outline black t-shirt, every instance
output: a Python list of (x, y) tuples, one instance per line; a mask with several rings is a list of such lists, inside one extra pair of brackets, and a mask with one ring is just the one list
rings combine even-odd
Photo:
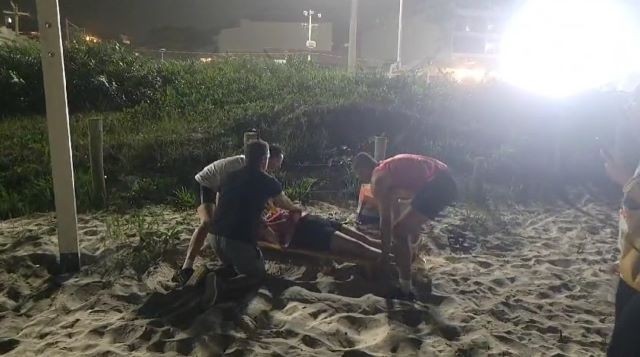
[(249, 169), (246, 167), (230, 173), (223, 178), (220, 187), (218, 203), (215, 209), (212, 224), (212, 230), (214, 234), (231, 239), (252, 243), (256, 242), (257, 234), (260, 224), (261, 216), (268, 200), (277, 196), (282, 192), (282, 186), (275, 178), (263, 172)]

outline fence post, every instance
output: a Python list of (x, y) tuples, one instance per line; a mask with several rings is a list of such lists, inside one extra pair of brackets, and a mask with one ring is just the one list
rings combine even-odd
[(90, 155), (90, 163), (92, 176), (93, 190), (96, 196), (100, 201), (101, 208), (106, 207), (106, 187), (103, 162), (103, 120), (100, 118), (93, 118), (89, 120), (89, 133)]
[(244, 133), (244, 137), (243, 139), (244, 145), (252, 141), (258, 140), (258, 133), (255, 131), (248, 131)]
[(386, 157), (387, 146), (388, 140), (386, 137), (381, 136), (377, 136), (375, 137), (374, 146), (374, 159), (378, 161), (384, 160)]

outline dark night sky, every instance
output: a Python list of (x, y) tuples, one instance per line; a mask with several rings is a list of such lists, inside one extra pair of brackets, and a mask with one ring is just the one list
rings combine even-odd
[[(188, 38), (205, 38), (205, 41), (213, 42), (221, 29), (232, 27), (242, 19), (291, 22), (303, 22), (302, 10), (310, 8), (322, 12), (323, 20), (333, 23), (334, 43), (335, 49), (344, 48), (343, 44), (348, 41), (348, 33), (350, 6), (350, 0), (60, 0), (61, 18), (67, 17), (78, 26), (86, 28), (88, 32), (107, 38), (117, 38), (121, 33), (131, 36), (135, 44), (151, 47), (164, 47), (152, 41), (153, 33), (166, 28), (180, 29), (194, 35)], [(397, 21), (397, 0), (360, 0), (359, 25), (361, 31), (380, 22)], [(405, 0), (406, 11), (411, 12), (427, 3), (447, 3), (451, 0)], [(22, 10), (35, 14), (35, 0), (17, 0)], [(30, 19), (21, 18), (22, 30), (37, 30), (37, 24), (34, 17)], [(9, 10), (9, 0), (0, 0), (0, 8)]]
[[(136, 43), (146, 43), (152, 31), (168, 27), (187, 29), (213, 40), (222, 28), (234, 27), (243, 18), (255, 20), (303, 22), (302, 10), (311, 8), (322, 12), (325, 20), (333, 23), (335, 45), (347, 42), (350, 5), (349, 0), (60, 0), (61, 18), (67, 17), (78, 26), (86, 28), (88, 32), (109, 38), (116, 38), (121, 34), (126, 34), (132, 37)], [(397, 7), (388, 1), (378, 0), (365, 0), (360, 3), (369, 2), (379, 14), (388, 14)], [(22, 10), (35, 14), (35, 0), (17, 0)], [(37, 30), (37, 22), (33, 19), (21, 18), (22, 30)], [(9, 10), (9, 0), (0, 0), (0, 8)], [(370, 9), (362, 9), (370, 13)]]
[[(61, 18), (67, 17), (74, 23), (101, 37), (110, 38), (118, 38), (120, 34), (126, 34), (132, 37), (134, 44), (155, 48), (164, 47), (162, 43), (164, 34), (161, 30), (180, 31), (190, 39), (199, 39), (199, 43), (185, 44), (185, 49), (202, 47), (203, 42), (215, 43), (215, 37), (221, 29), (236, 26), (241, 19), (292, 22), (303, 22), (302, 10), (310, 8), (323, 12), (323, 20), (333, 23), (334, 49), (344, 49), (343, 44), (348, 41), (348, 28), (350, 8), (350, 0), (60, 0)], [(362, 32), (382, 22), (395, 24), (397, 20), (397, 0), (360, 0), (359, 29)], [(453, 2), (476, 4), (486, 2), (497, 3), (515, 0), (405, 0), (405, 12), (409, 14), (422, 13), (434, 17), (442, 16), (442, 7)], [(23, 11), (28, 11), (35, 15), (35, 0), (16, 0)], [(38, 30), (34, 15), (31, 19), (21, 18), (22, 30)], [(9, 0), (0, 0), (0, 9), (9, 9)], [(629, 4), (635, 4), (636, 8), (640, 8), (640, 0), (623, 0)]]

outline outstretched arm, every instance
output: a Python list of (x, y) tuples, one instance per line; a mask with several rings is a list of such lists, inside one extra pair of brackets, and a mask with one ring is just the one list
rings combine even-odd
[(638, 184), (631, 181), (633, 175), (627, 170), (621, 164), (616, 161), (609, 155), (603, 152), (601, 154), (605, 162), (604, 164), (606, 172), (610, 179), (619, 185), (622, 186), (628, 197), (629, 197), (637, 203), (640, 204), (640, 189), (637, 188)]
[(379, 207), (380, 223), (380, 232), (382, 243), (382, 260), (387, 259), (389, 255), (390, 245), (392, 238), (392, 220), (393, 202), (391, 188), (384, 176), (377, 176), (372, 182), (372, 192), (374, 197), (378, 203)]

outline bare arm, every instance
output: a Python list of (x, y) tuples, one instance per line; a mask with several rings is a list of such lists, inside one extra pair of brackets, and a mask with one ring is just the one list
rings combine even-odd
[(282, 192), (277, 196), (273, 199), (273, 202), (276, 207), (293, 212), (302, 212), (302, 208), (301, 208), (296, 205)]
[(372, 183), (372, 192), (374, 197), (378, 203), (379, 207), (380, 223), (380, 232), (382, 244), (382, 258), (383, 260), (388, 258), (389, 254), (390, 243), (392, 238), (392, 223), (393, 202), (391, 189), (383, 176), (375, 178)]
[(632, 178), (633, 174), (628, 171), (620, 164), (607, 155), (604, 154), (602, 155), (605, 160), (605, 166), (606, 172), (610, 179), (625, 189), (627, 196), (634, 200), (635, 202), (640, 204), (640, 190), (633, 187), (625, 188)]

